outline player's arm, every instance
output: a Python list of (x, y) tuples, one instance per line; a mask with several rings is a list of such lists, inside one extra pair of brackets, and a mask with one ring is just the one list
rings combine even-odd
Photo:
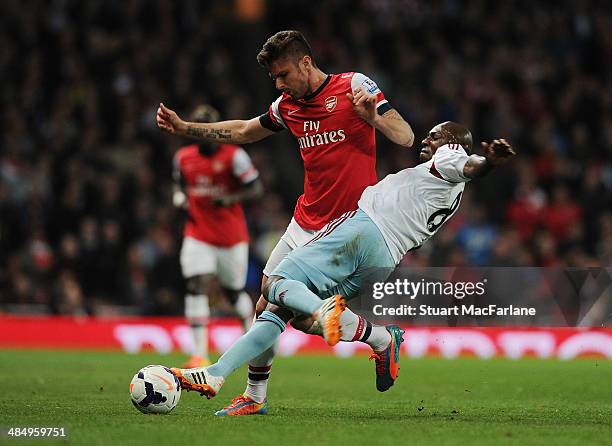
[(412, 128), (402, 117), (398, 111), (393, 108), (384, 97), (384, 95), (374, 81), (361, 73), (354, 73), (351, 79), (351, 93), (347, 94), (348, 99), (352, 101), (353, 105), (353, 109), (358, 116), (372, 126), (383, 133), (386, 137), (396, 144), (408, 147), (412, 146), (414, 139), (414, 134)]
[(236, 203), (242, 202), (259, 198), (263, 195), (263, 185), (260, 179), (257, 178), (247, 184), (242, 185), (241, 189), (236, 192), (218, 197), (212, 200), (216, 205), (225, 207), (230, 206)]
[(240, 181), (241, 188), (234, 192), (216, 197), (212, 201), (219, 206), (230, 206), (237, 203), (258, 198), (263, 195), (263, 186), (259, 177), (259, 173), (253, 164), (251, 159), (248, 155), (242, 148), (238, 148), (233, 155), (232, 164), (232, 172), (236, 180)]
[(403, 118), (397, 110), (392, 108), (382, 115), (376, 114), (373, 126), (384, 134), (391, 141), (399, 145), (407, 147), (411, 147), (414, 141), (414, 134), (410, 125)]
[(185, 182), (184, 178), (180, 169), (180, 163), (177, 155), (175, 155), (173, 162), (173, 196), (172, 198), (174, 206), (180, 209), (188, 209), (188, 203), (187, 196), (185, 190)]
[(494, 168), (505, 163), (517, 154), (509, 143), (504, 139), (495, 139), (491, 143), (484, 142), (480, 143), (484, 151), (484, 156), (472, 154), (466, 163), (463, 169), (463, 174), (467, 177), (472, 179), (484, 176)]
[(248, 120), (234, 120), (211, 123), (199, 123), (183, 121), (174, 111), (168, 108), (161, 102), (157, 111), (157, 124), (159, 128), (171, 134), (190, 137), (199, 140), (203, 140), (216, 143), (245, 144), (258, 141), (274, 133), (273, 131), (266, 128), (261, 124), (259, 117)]
[(414, 134), (411, 126), (407, 123), (396, 109), (390, 107), (387, 102), (388, 109), (377, 108), (378, 99), (376, 95), (367, 92), (360, 86), (351, 94), (346, 95), (353, 103), (353, 108), (358, 115), (367, 122), (385, 135), (391, 141), (399, 145), (407, 147), (411, 147), (414, 141)]

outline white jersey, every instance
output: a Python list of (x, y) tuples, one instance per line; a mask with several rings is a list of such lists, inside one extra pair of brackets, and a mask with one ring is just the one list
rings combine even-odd
[(433, 235), (440, 227), (458, 208), (465, 183), (471, 180), (462, 173), (469, 156), (459, 144), (448, 144), (438, 148), (431, 160), (388, 176), (375, 185), (366, 187), (357, 205), (372, 219), (381, 232), (397, 265), (407, 252), (420, 246)]

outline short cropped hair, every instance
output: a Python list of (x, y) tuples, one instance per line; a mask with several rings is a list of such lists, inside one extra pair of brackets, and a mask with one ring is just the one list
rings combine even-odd
[[(268, 70), (274, 62), (282, 58), (288, 58), (295, 61), (304, 56), (308, 55), (312, 58), (312, 50), (309, 44), (303, 35), (299, 31), (293, 30), (287, 30), (278, 32), (269, 38), (263, 46), (261, 51), (257, 54), (257, 61), (259, 65)], [(311, 63), (316, 67), (314, 60)]]
[(446, 134), (449, 143), (460, 144), (465, 150), (469, 156), (472, 152), (473, 140), (472, 135), (469, 129), (463, 125), (455, 122), (449, 121), (440, 124), (444, 130)]
[(193, 122), (205, 123), (209, 123), (218, 122), (220, 119), (220, 113), (213, 107), (209, 105), (205, 104), (196, 106), (189, 116), (189, 120)]

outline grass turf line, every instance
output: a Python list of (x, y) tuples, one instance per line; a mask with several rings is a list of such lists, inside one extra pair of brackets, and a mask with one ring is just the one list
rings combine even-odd
[[(559, 444), (567, 445), (610, 444), (612, 437), (612, 361), (591, 359), (564, 362), (553, 360), (488, 360), (466, 359), (450, 360), (436, 359), (402, 360), (399, 381), (389, 392), (379, 393), (374, 388), (374, 365), (364, 357), (342, 359), (331, 356), (303, 356), (277, 359), (272, 370), (270, 389), (270, 412), (268, 416), (228, 418), (213, 417), (213, 413), (244, 390), (245, 370), (239, 370), (230, 377), (218, 396), (211, 401), (184, 391), (179, 405), (170, 416), (148, 416), (135, 411), (129, 400), (128, 387), (133, 374), (143, 365), (160, 363), (171, 366), (182, 363), (184, 356), (147, 354), (131, 355), (115, 352), (65, 352), (0, 350), (0, 382), (3, 388), (0, 409), (0, 426), (67, 426), (70, 444), (86, 445), (185, 443), (218, 445), (271, 444), (313, 445), (404, 444), (450, 445), (459, 443), (508, 445)], [(40, 444), (40, 440), (20, 440), (18, 444)]]

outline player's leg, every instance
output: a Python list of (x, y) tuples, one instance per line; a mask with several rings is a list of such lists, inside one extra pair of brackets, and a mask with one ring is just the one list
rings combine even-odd
[(293, 312), (311, 314), (321, 327), (322, 334), (328, 345), (333, 346), (340, 342), (341, 334), (340, 317), (346, 306), (344, 298), (340, 295), (336, 295), (324, 300), (308, 288), (301, 280), (297, 280), (288, 275), (287, 277), (277, 276), (271, 276), (264, 291), (264, 296), (270, 301), (289, 309)]
[[(377, 267), (389, 267), (389, 261), (379, 253), (390, 255), (386, 249), (381, 235), (369, 218), (359, 215), (340, 224), (333, 232), (311, 244), (292, 251), (277, 267), (264, 288), (264, 295), (270, 302), (297, 312), (312, 314), (321, 325), (329, 345), (339, 340), (339, 319), (343, 309), (341, 296), (335, 296), (322, 300), (316, 295), (338, 289), (349, 295), (358, 290), (366, 270)], [(248, 332), (244, 335), (214, 364), (209, 367), (183, 370), (173, 369), (181, 382), (182, 387), (188, 390), (195, 390), (208, 397), (215, 396), (230, 373), (242, 364), (260, 354), (276, 342), (285, 327), (285, 322), (293, 316), (290, 312), (283, 317), (265, 310)]]
[[(386, 327), (372, 324), (363, 317), (353, 312), (347, 307), (341, 316), (340, 322), (342, 329), (341, 341), (348, 342), (363, 342), (369, 345), (375, 352), (379, 352), (387, 348), (392, 341), (391, 336)], [(339, 294), (350, 298), (359, 294), (364, 282), (380, 282), (385, 280), (393, 269), (391, 266), (383, 267), (370, 267), (362, 264), (357, 267), (356, 271), (339, 284), (325, 291), (321, 297), (331, 296)], [(293, 327), (309, 334), (322, 335), (322, 328), (313, 317), (296, 317), (292, 322)], [(390, 265), (391, 257), (386, 255), (384, 246), (375, 246), (366, 250), (375, 251), (376, 265)]]
[[(272, 361), (278, 342), (261, 354), (249, 361), (248, 368), (247, 386), (245, 391), (234, 398), (229, 405), (216, 412), (215, 415), (220, 416), (266, 415), (268, 410), (267, 395), (267, 390)], [(267, 301), (261, 295), (255, 307), (255, 316), (251, 326), (262, 314), (269, 305)], [(266, 275), (263, 279), (267, 279)]]
[(185, 306), (185, 315), (190, 326), (194, 348), (191, 353), (191, 357), (186, 366), (197, 367), (208, 363), (208, 340), (207, 327), (210, 314), (208, 295), (211, 280), (216, 272), (215, 247), (186, 236), (181, 249), (180, 261), (186, 287)]
[[(229, 415), (231, 416), (267, 413), (267, 390), (273, 361), (278, 345), (277, 341), (267, 349), (249, 361), (248, 366), (247, 384), (244, 392), (233, 399), (231, 403), (226, 407), (217, 412), (216, 415), (222, 416)], [(268, 279), (267, 273), (273, 269), (292, 249), (292, 248), (284, 236), (277, 244), (273, 250), (264, 269), (261, 285), (262, 290)], [(268, 306), (268, 302), (261, 295), (256, 306), (256, 311), (254, 323), (261, 316)]]
[[(342, 316), (346, 318), (340, 323), (346, 323), (356, 328), (354, 334), (347, 332), (343, 340), (349, 342), (360, 341), (365, 342), (372, 347), (373, 353), (370, 358), (375, 360), (376, 382), (377, 390), (383, 392), (389, 389), (394, 383), (398, 375), (400, 354), (400, 347), (403, 340), (404, 330), (394, 324), (385, 327), (372, 324), (364, 318), (353, 313), (344, 311)], [(361, 221), (366, 246), (363, 246), (364, 256), (359, 267), (352, 276), (339, 285), (337, 290), (333, 288), (329, 293), (335, 293), (347, 287), (357, 287), (360, 291), (363, 284), (368, 283), (384, 282), (395, 268), (395, 263), (383, 237), (378, 228), (364, 212), (360, 211), (359, 215), (354, 218)]]
[(222, 287), (224, 293), (233, 307), (236, 314), (240, 319), (242, 323), (245, 333), (249, 329), (253, 322), (255, 313), (255, 307), (252, 299), (245, 289), (235, 290), (226, 287)]
[[(240, 366), (256, 357), (276, 343), (279, 337), (286, 327), (286, 322), (293, 317), (293, 312), (276, 307), (274, 312), (266, 310), (255, 321), (249, 331), (242, 336), (221, 356), (217, 362), (207, 367), (180, 369), (171, 369), (180, 380), (182, 389), (196, 391), (210, 398), (215, 396), (219, 391), (227, 377)], [(329, 333), (330, 318), (335, 318), (336, 330), (340, 327), (338, 323), (339, 315), (342, 310), (338, 308), (339, 302), (339, 295), (325, 300), (316, 310), (317, 314), (315, 316), (324, 327), (324, 332)], [(268, 281), (272, 290), (276, 283), (293, 284), (303, 284), (296, 280), (281, 278), (274, 276)], [(237, 412), (244, 408), (248, 401), (244, 401), (237, 405), (235, 400), (232, 408)], [(226, 408), (219, 412), (227, 412)], [(313, 293), (307, 289), (306, 293)], [(301, 288), (298, 292), (304, 292)], [(297, 294), (297, 290), (291, 293)], [(218, 413), (224, 415), (228, 413)]]
[[(286, 322), (282, 317), (269, 311), (265, 311), (255, 321), (249, 331), (242, 336), (221, 356), (217, 362), (208, 367), (181, 369), (171, 369), (179, 379), (183, 389), (196, 391), (210, 398), (217, 394), (227, 377), (236, 369), (246, 362), (251, 360), (265, 351), (276, 342), (286, 326)], [(285, 319), (289, 319), (293, 316), (287, 311)]]
[(190, 358), (186, 364), (186, 367), (197, 367), (209, 364), (208, 347), (208, 323), (210, 315), (208, 296), (209, 287), (214, 275), (210, 274), (203, 274), (190, 277), (186, 279), (185, 314), (190, 327), (193, 341), (193, 348)]
[[(279, 343), (275, 343), (265, 351), (249, 361), (248, 366), (247, 385), (245, 391), (232, 400), (231, 404), (218, 412), (215, 414), (221, 416), (228, 415), (247, 415), (267, 413), (267, 393), (272, 363)], [(265, 310), (270, 306), (263, 296), (260, 296), (255, 309), (255, 320), (260, 317)], [(265, 274), (262, 278), (262, 288), (268, 278)]]
[(246, 332), (253, 321), (254, 308), (252, 299), (244, 289), (246, 282), (248, 266), (248, 242), (242, 242), (230, 247), (217, 249), (217, 274), (221, 287), (241, 320)]
[[(341, 342), (362, 342), (370, 346), (376, 353), (384, 350), (391, 344), (391, 335), (385, 326), (373, 324), (363, 317), (353, 312), (350, 308), (350, 303), (342, 314), (340, 321), (342, 329)], [(310, 316), (295, 317), (290, 324), (296, 329), (312, 335), (323, 336), (323, 333), (320, 324)]]
[[(259, 415), (267, 414), (268, 407), (267, 402), (267, 390), (271, 368), (277, 345), (277, 341), (273, 345), (249, 361), (248, 368), (247, 386), (244, 392), (233, 399), (228, 406), (216, 412), (215, 415), (222, 416)], [(259, 319), (265, 310), (270, 306), (262, 295), (255, 306), (255, 317), (252, 324), (262, 323), (264, 319)], [(262, 280), (264, 284), (268, 276), (264, 276)]]
[[(363, 283), (383, 282), (394, 269), (394, 262), (378, 229), (372, 221), (361, 211), (346, 224), (346, 226), (359, 224), (359, 244), (347, 243), (339, 249), (334, 248), (332, 238), (337, 237), (351, 239), (351, 232), (340, 226), (337, 234), (322, 239), (316, 242), (318, 250), (321, 245), (329, 245), (334, 255), (331, 263), (340, 264), (349, 264), (348, 268), (353, 268), (350, 264), (351, 260), (338, 254), (353, 251), (359, 251), (359, 264), (354, 267), (354, 272), (342, 280), (342, 269), (328, 268), (327, 275), (331, 275), (338, 283), (319, 294), (323, 297), (340, 294), (349, 298), (358, 294)], [(403, 330), (393, 325), (385, 327), (372, 324), (364, 318), (347, 309), (340, 316), (341, 340), (347, 342), (365, 342), (373, 348), (372, 359), (376, 359), (376, 383), (378, 391), (385, 391), (393, 385), (399, 368), (399, 348), (403, 339)], [(296, 252), (278, 267), (276, 271), (282, 271), (290, 262), (298, 263), (300, 269), (307, 269), (321, 262), (316, 251), (311, 251), (311, 255), (300, 252), (300, 258), (294, 259)], [(312, 334), (324, 335), (323, 327), (311, 318), (295, 318), (292, 322), (293, 326)], [(311, 299), (310, 304), (315, 306), (315, 300)], [(318, 277), (311, 273), (308, 277)], [(301, 299), (306, 299), (302, 294)], [(300, 251), (306, 251), (303, 247)]]
[[(362, 212), (355, 211), (332, 223), (308, 244), (293, 251), (285, 258), (273, 272), (275, 276), (274, 283), (269, 282), (264, 293), (269, 302), (289, 308), (295, 312), (308, 315), (315, 314), (315, 319), (325, 317), (325, 324), (321, 327), (325, 338), (331, 346), (338, 341), (336, 330), (336, 317), (340, 317), (342, 312), (337, 311), (343, 302), (333, 303), (334, 310), (330, 310), (331, 301), (321, 301), (321, 296), (332, 297), (337, 294), (349, 298), (358, 293), (361, 285), (362, 273), (355, 275), (359, 270), (371, 265), (364, 263), (364, 259), (369, 259), (373, 262), (378, 261), (375, 255), (369, 255), (369, 251), (380, 249), (381, 235), (372, 221)], [(374, 235), (374, 240), (369, 239)]]
[[(343, 280), (355, 270), (356, 260), (356, 249), (342, 249), (354, 244), (358, 237), (359, 231), (358, 224), (347, 224), (348, 228), (343, 232), (348, 232), (351, 234), (346, 236), (348, 244), (343, 240), (341, 235), (336, 237), (326, 238), (326, 240), (333, 239), (338, 246), (335, 246), (336, 251), (345, 253), (342, 255), (335, 254), (333, 259), (335, 267), (333, 277), (324, 277), (321, 270), (325, 269), (324, 264), (328, 263), (329, 258), (318, 257), (322, 262), (319, 268), (314, 268), (311, 272), (320, 280), (314, 279), (319, 285), (313, 286), (313, 290), (320, 291), (323, 289), (327, 289), (338, 284), (338, 280)], [(306, 299), (310, 299), (311, 304), (313, 298), (317, 300), (317, 311), (323, 320), (330, 320), (333, 322), (330, 327), (338, 327), (337, 319), (342, 309), (342, 301), (333, 299), (327, 302), (321, 302), (316, 295), (312, 291), (300, 286), (299, 282), (307, 282), (311, 283), (300, 268), (295, 268), (291, 271), (286, 270), (292, 268), (285, 268), (283, 278), (284, 284), (288, 283), (295, 289), (296, 295), (295, 303), (300, 302), (299, 295), (307, 295)], [(261, 373), (263, 381), (267, 381), (267, 376), (272, 356), (266, 352), (250, 362), (250, 376), (249, 385), (247, 389), (255, 387), (252, 382), (252, 378), (256, 378), (257, 373), (252, 373), (259, 364), (252, 364), (256, 361), (262, 358), (268, 362), (261, 365)], [(224, 414), (232, 410), (232, 406), (242, 406), (249, 403), (240, 396), (234, 400), (234, 404), (223, 410)], [(263, 280), (264, 288), (268, 293), (271, 289), (265, 285), (267, 281)], [(331, 337), (328, 339), (332, 344), (338, 341)], [(247, 399), (252, 400), (249, 395), (245, 395)], [(293, 278), (300, 278), (300, 280), (294, 280), (290, 282)], [(290, 232), (289, 227), (285, 236)], [(311, 258), (306, 262), (311, 263)], [(278, 248), (283, 245), (280, 242)], [(333, 330), (327, 330), (332, 334)], [(311, 249), (310, 252), (317, 252)], [(353, 217), (356, 213), (351, 214)], [(343, 257), (342, 261), (338, 260)]]
[[(354, 313), (347, 307), (342, 313), (340, 320), (342, 337), (341, 342), (363, 342), (370, 346), (373, 352), (369, 359), (375, 360), (376, 383), (377, 390), (384, 392), (392, 386), (397, 378), (399, 369), (399, 351), (403, 338), (404, 330), (395, 325), (382, 326), (373, 324), (361, 316)], [(293, 318), (291, 322), (293, 327), (306, 333), (323, 337), (323, 332), (319, 323), (312, 317)]]
[[(320, 246), (301, 247), (293, 251), (274, 271), (283, 271), (282, 277), (275, 277), (273, 282), (269, 281), (263, 289), (270, 302), (270, 297), (274, 295), (274, 302), (291, 309), (309, 314), (316, 312), (316, 316), (329, 333), (332, 321), (328, 324), (331, 319), (335, 319), (336, 331), (342, 302), (335, 299), (321, 300), (305, 286), (306, 282), (315, 290), (327, 289), (338, 284), (337, 277), (342, 276), (341, 281), (354, 271), (353, 266), (359, 250), (350, 250), (340, 257), (332, 277), (326, 276), (323, 270), (331, 253), (327, 253), (326, 248), (334, 252), (340, 250), (345, 243), (342, 236), (346, 231), (338, 230), (338, 237), (331, 237), (332, 243), (319, 243)], [(250, 361), (271, 347), (285, 328), (285, 323), (294, 315), (289, 311), (282, 317), (269, 311), (265, 311), (257, 319), (249, 331), (228, 349), (217, 362), (209, 367), (190, 369), (173, 369), (184, 389), (197, 391), (208, 397), (215, 396), (230, 373), (246, 361)], [(348, 233), (345, 238), (354, 238), (359, 232), (358, 226), (348, 224)], [(303, 267), (306, 261), (311, 263), (310, 276)], [(279, 285), (286, 286), (292, 289), (285, 293), (279, 289)], [(317, 300), (317, 305), (312, 305), (313, 298)], [(301, 259), (303, 252), (306, 259)], [(316, 255), (321, 250), (321, 255)]]
[[(244, 415), (257, 414), (267, 410), (267, 393), (272, 364), (278, 346), (276, 342), (268, 349), (249, 361), (248, 368), (247, 386), (243, 394), (237, 396), (229, 406), (217, 412), (217, 415)], [(292, 219), (285, 232), (271, 253), (264, 268), (261, 287), (263, 289), (271, 272), (295, 247), (303, 245), (314, 236), (314, 231), (307, 231), (302, 228)], [(256, 318), (261, 316), (269, 304), (262, 295), (256, 304)]]

